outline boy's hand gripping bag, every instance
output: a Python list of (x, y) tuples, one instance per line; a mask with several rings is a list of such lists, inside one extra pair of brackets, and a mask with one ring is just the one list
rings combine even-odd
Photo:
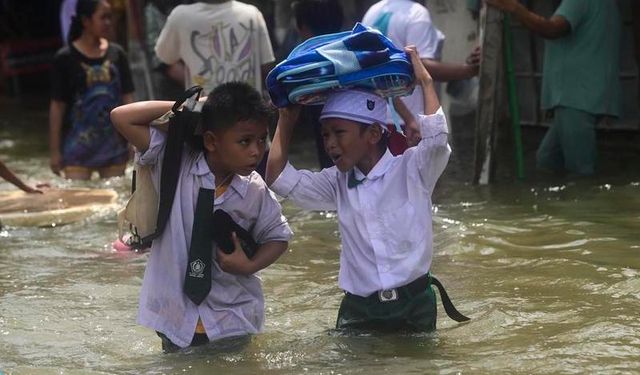
[(405, 52), (397, 47), (379, 31), (357, 23), (352, 31), (323, 35), (311, 38), (297, 46), (286, 59), (277, 65), (267, 76), (266, 83), (272, 101), (276, 107), (284, 107), (290, 104), (302, 104), (306, 105), (323, 104), (328, 94), (335, 90), (356, 88), (372, 91), (382, 97), (408, 96), (414, 89), (414, 80), (412, 64)]
[(248, 231), (235, 222), (227, 212), (221, 209), (216, 209), (213, 214), (213, 228), (215, 228), (213, 235), (214, 240), (223, 252), (230, 255), (235, 249), (235, 245), (232, 238), (232, 232), (235, 232), (242, 248), (248, 258), (252, 258), (255, 254), (259, 246)]
[[(132, 181), (132, 194), (123, 210), (119, 212), (118, 217), (119, 239), (127, 245), (135, 249), (143, 249), (150, 246), (152, 241), (162, 233), (167, 222), (175, 194), (184, 143), (198, 132), (200, 114), (196, 109), (202, 88), (198, 86), (194, 86), (183, 93), (176, 101), (172, 109), (150, 124), (167, 132), (167, 141), (163, 158), (160, 182), (160, 193), (156, 192), (153, 185), (150, 166), (145, 166), (135, 163)], [(126, 230), (131, 231), (131, 238), (124, 240), (123, 236)]]

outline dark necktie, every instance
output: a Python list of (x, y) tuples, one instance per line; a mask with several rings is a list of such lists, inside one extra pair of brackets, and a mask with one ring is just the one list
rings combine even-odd
[(355, 177), (355, 173), (352, 169), (349, 173), (347, 184), (348, 188), (353, 188), (363, 183), (366, 179), (366, 177), (360, 180), (359, 180)]
[(199, 305), (207, 296), (211, 288), (212, 262), (212, 230), (214, 199), (214, 189), (199, 188), (192, 231), (191, 242), (189, 250), (187, 267), (184, 285), (184, 292), (195, 304)]

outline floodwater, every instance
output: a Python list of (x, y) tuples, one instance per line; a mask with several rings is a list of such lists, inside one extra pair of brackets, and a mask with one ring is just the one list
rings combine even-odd
[[(163, 355), (156, 333), (135, 324), (137, 300), (147, 255), (114, 253), (109, 245), (116, 235), (115, 212), (103, 212), (79, 223), (53, 228), (6, 228), (0, 232), (0, 373), (11, 374), (285, 374), (576, 373), (629, 374), (640, 372), (640, 178), (638, 174), (574, 181), (523, 182), (490, 187), (474, 187), (451, 176), (471, 174), (452, 161), (435, 195), (434, 239), (435, 253), (433, 271), (443, 282), (458, 309), (473, 319), (462, 325), (448, 319), (439, 305), (438, 332), (424, 335), (387, 334), (343, 337), (332, 330), (342, 293), (337, 286), (339, 242), (335, 215), (304, 212), (285, 202), (285, 212), (296, 234), (287, 253), (275, 264), (262, 273), (267, 304), (265, 331), (240, 348), (214, 347)], [(31, 182), (47, 180), (57, 185), (72, 186), (48, 172), (45, 111), (29, 107), (18, 116), (3, 114), (0, 119), (0, 158)], [(127, 177), (93, 182), (78, 185), (115, 188), (123, 201), (129, 188)], [(309, 143), (299, 145), (296, 157), (304, 165), (315, 165)], [(0, 182), (0, 189), (10, 189), (8, 184)]]

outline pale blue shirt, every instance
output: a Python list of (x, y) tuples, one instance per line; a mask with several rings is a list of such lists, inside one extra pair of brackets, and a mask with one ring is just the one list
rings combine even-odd
[[(191, 343), (199, 316), (202, 321), (210, 340), (233, 336), (257, 333), (262, 329), (264, 320), (264, 299), (260, 280), (257, 275), (243, 276), (226, 273), (220, 269), (216, 261), (216, 248), (212, 242), (213, 259), (211, 292), (200, 305), (195, 305), (183, 292), (183, 288), (196, 203), (200, 187), (213, 189), (215, 185), (214, 177), (202, 153), (192, 154), (185, 149), (175, 198), (167, 226), (162, 235), (153, 241), (144, 276), (140, 298), (138, 320), (140, 324), (165, 334), (172, 342), (181, 347), (186, 347)], [(258, 173), (254, 172), (248, 176), (235, 175), (226, 191), (214, 201), (214, 209), (223, 208), (241, 226), (250, 232), (258, 244), (274, 241), (288, 241), (292, 234), (275, 196), (268, 188)], [(152, 175), (154, 187), (158, 190), (166, 136), (164, 132), (151, 128), (151, 140), (149, 150), (137, 155), (139, 165), (153, 165)]]
[[(271, 187), (277, 194), (291, 199), (302, 208), (313, 210), (337, 210), (342, 246), (340, 258), (339, 285), (343, 290), (359, 296), (368, 296), (377, 291), (405, 285), (428, 272), (432, 261), (432, 208), (431, 195), (437, 181), (448, 161), (451, 150), (448, 144), (448, 133), (446, 119), (440, 107), (436, 114), (418, 117), (422, 140), (417, 146), (408, 149), (401, 155), (394, 157), (388, 150), (369, 173), (363, 183), (353, 188), (346, 186), (350, 174), (340, 172), (335, 166), (318, 172), (296, 169), (288, 163)], [(355, 177), (359, 180), (366, 177), (356, 168)]]

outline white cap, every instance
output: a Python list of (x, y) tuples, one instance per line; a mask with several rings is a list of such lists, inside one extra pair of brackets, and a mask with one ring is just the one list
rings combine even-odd
[(372, 124), (377, 123), (384, 127), (387, 117), (387, 103), (383, 98), (371, 92), (356, 90), (344, 90), (333, 93), (328, 97), (320, 115), (320, 120), (331, 118), (340, 118), (355, 121), (366, 124)]

